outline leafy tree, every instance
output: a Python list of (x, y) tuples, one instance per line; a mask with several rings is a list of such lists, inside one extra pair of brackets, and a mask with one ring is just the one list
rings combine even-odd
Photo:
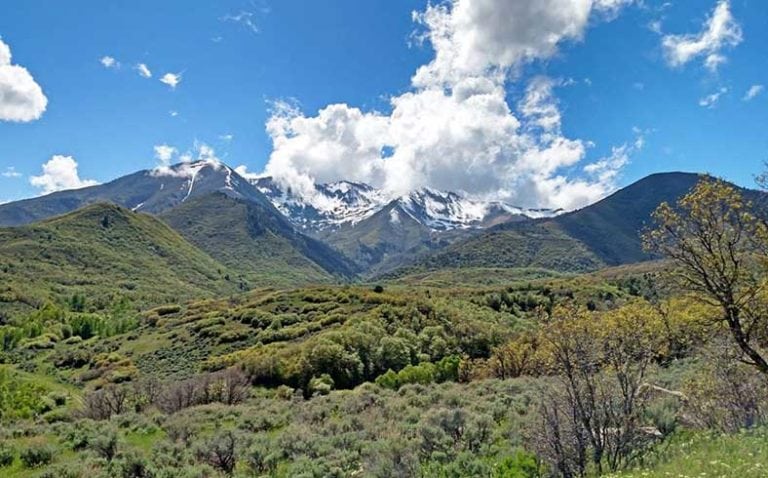
[(705, 177), (673, 207), (664, 202), (653, 214), (657, 227), (643, 235), (647, 248), (660, 253), (673, 260), (678, 267), (677, 276), (685, 288), (707, 303), (719, 307), (720, 312), (716, 322), (725, 324), (744, 361), (764, 374), (768, 374), (768, 356), (763, 348), (768, 338), (768, 314), (766, 310), (765, 269), (768, 245), (768, 230), (765, 223), (753, 214), (752, 207), (735, 188), (720, 180)]
[(649, 387), (645, 381), (648, 369), (665, 345), (660, 317), (652, 307), (638, 302), (607, 313), (591, 313), (582, 308), (567, 306), (555, 308), (553, 320), (543, 328), (540, 338), (542, 359), (559, 378), (560, 385), (545, 388), (539, 407), (539, 426), (533, 430), (533, 442), (539, 453), (563, 476), (585, 476), (589, 460), (600, 474), (606, 466), (611, 472), (627, 466), (648, 444), (655, 434), (648, 433), (643, 421), (645, 407), (649, 397)]

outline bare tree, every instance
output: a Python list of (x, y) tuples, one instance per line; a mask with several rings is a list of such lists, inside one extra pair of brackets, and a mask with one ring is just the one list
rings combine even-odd
[(87, 394), (84, 399), (83, 416), (97, 420), (103, 420), (108, 419), (112, 416), (121, 414), (128, 410), (129, 402), (129, 390), (127, 386), (121, 385), (111, 385)]

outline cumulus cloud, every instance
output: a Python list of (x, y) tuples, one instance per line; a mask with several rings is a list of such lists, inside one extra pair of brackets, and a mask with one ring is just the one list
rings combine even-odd
[(180, 82), (182, 78), (181, 74), (167, 73), (161, 77), (159, 81), (167, 85), (172, 89), (175, 89)]
[(34, 186), (41, 189), (41, 194), (47, 194), (62, 190), (77, 189), (98, 184), (96, 180), (80, 179), (78, 171), (78, 164), (72, 156), (54, 155), (51, 159), (42, 166), (42, 174), (38, 176), (34, 176), (30, 177), (30, 183)]
[(750, 87), (745, 94), (742, 101), (750, 101), (760, 95), (764, 90), (764, 85), (760, 84), (755, 84)]
[(21, 66), (11, 64), (12, 57), (10, 47), (0, 39), (0, 121), (27, 122), (40, 118), (46, 109), (48, 101), (41, 88), (27, 69)]
[(242, 177), (250, 181), (252, 181), (263, 177), (266, 175), (263, 173), (256, 173), (249, 171), (246, 165), (239, 165), (233, 169)]
[(139, 63), (135, 67), (139, 74), (141, 76), (145, 78), (151, 78), (152, 74), (147, 65), (143, 63)]
[(662, 37), (662, 44), (667, 62), (674, 67), (681, 66), (697, 58), (703, 57), (706, 68), (715, 72), (719, 66), (727, 60), (721, 51), (728, 47), (736, 47), (743, 39), (741, 28), (732, 15), (729, 0), (720, 0), (698, 34), (672, 34)]
[(519, 107), (520, 113), (525, 117), (530, 119), (536, 125), (547, 131), (555, 130), (560, 128), (561, 120), (561, 115), (557, 105), (557, 101), (553, 93), (554, 81), (548, 77), (540, 76), (532, 80), (528, 85), (524, 99), (520, 102)]
[(715, 107), (718, 103), (721, 97), (728, 92), (728, 88), (722, 87), (717, 91), (711, 94), (707, 95), (699, 100), (699, 105), (703, 107), (711, 109)]
[(413, 19), (427, 30), (416, 38), (430, 41), (435, 51), (435, 58), (430, 63), (419, 68), (413, 79), (414, 86), (448, 85), (468, 76), (485, 74), (494, 69), (503, 71), (526, 61), (550, 57), (556, 53), (559, 45), (568, 40), (577, 41), (581, 39), (592, 14), (613, 17), (623, 7), (633, 2), (629, 0), (547, 0), (525, 1), (491, 0), (454, 0), (447, 4), (429, 5), (424, 12), (414, 12)]
[(266, 128), (274, 147), (264, 172), (311, 200), (315, 192), (314, 183), (344, 179), (369, 183), (396, 196), (424, 186), (455, 191), (477, 198), (506, 200), (522, 206), (575, 208), (603, 196), (615, 188), (614, 181), (624, 162), (608, 160), (573, 179), (567, 173), (587, 157), (591, 142), (567, 137), (561, 131), (561, 114), (554, 90), (565, 83), (542, 76), (528, 81), (524, 96), (513, 109), (507, 101), (507, 88), (519, 64), (553, 56), (563, 42), (580, 40), (592, 16), (612, 19), (630, 0), (543, 0), (510, 2), (506, 0), (454, 0), (448, 4), (429, 5), (424, 12), (414, 14), (414, 20), (425, 29), (416, 39), (429, 43), (435, 52), (432, 60), (415, 71), (411, 90), (390, 99), (390, 113), (367, 111), (345, 104), (332, 104), (311, 115), (304, 114), (295, 102), (275, 101)]

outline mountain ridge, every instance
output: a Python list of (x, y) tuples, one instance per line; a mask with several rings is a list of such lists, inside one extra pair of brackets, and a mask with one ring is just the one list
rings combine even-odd
[[(524, 210), (498, 202), (477, 202), (457, 194), (424, 188), (389, 201), (381, 192), (365, 184), (345, 180), (316, 186), (331, 206), (321, 210), (266, 177), (250, 181), (219, 161), (198, 161), (156, 170), (140, 171), (101, 185), (0, 205), (0, 224), (17, 224), (106, 200), (136, 211), (152, 213), (168, 223), (188, 241), (225, 266), (245, 285), (302, 284), (384, 276), (403, 270), (432, 270), (443, 267), (535, 267), (568, 272), (577, 272), (652, 259), (642, 248), (639, 233), (650, 223), (650, 214), (662, 201), (673, 202), (689, 190), (703, 176), (681, 171), (656, 173), (646, 176), (594, 203), (574, 211)], [(751, 199), (764, 199), (765, 194), (740, 188)]]
[[(537, 267), (565, 272), (586, 272), (604, 267), (635, 263), (655, 259), (642, 248), (641, 234), (643, 229), (651, 225), (651, 213), (663, 202), (673, 203), (688, 192), (705, 174), (683, 172), (663, 172), (646, 176), (588, 206), (556, 217), (520, 222), (509, 222), (492, 227), (479, 234), (456, 241), (442, 249), (424, 254), (406, 266), (381, 276), (396, 277), (415, 272), (461, 267)], [(768, 194), (736, 186), (747, 199), (757, 206), (767, 204)]]
[(327, 283), (351, 278), (357, 274), (356, 267), (325, 244), (311, 237), (298, 233), (286, 219), (269, 208), (243, 199), (229, 196), (221, 192), (213, 192), (207, 195), (198, 196), (176, 207), (163, 212), (158, 216), (189, 241), (244, 277), (250, 286), (297, 285), (311, 283)]
[(251, 182), (272, 201), (274, 205), (298, 227), (311, 233), (320, 233), (330, 229), (337, 229), (347, 226), (352, 226), (367, 219), (393, 204), (399, 204), (405, 212), (423, 225), (435, 231), (472, 228), (485, 228), (490, 224), (525, 216), (529, 218), (548, 217), (560, 214), (565, 211), (542, 208), (525, 209), (496, 200), (488, 201), (472, 199), (458, 193), (423, 187), (397, 197), (363, 183), (342, 180), (330, 183), (314, 184), (314, 194), (300, 194), (282, 186), (271, 177), (258, 177)]

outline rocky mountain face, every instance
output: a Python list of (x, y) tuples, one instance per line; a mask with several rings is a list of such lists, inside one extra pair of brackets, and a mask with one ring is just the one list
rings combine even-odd
[(544, 209), (522, 209), (502, 202), (473, 200), (456, 193), (423, 188), (395, 198), (366, 184), (344, 181), (315, 185), (314, 191), (301, 194), (268, 177), (252, 180), (253, 185), (271, 201), (298, 229), (327, 243), (351, 259), (369, 274), (385, 272), (401, 266), (421, 255), (441, 248), (459, 239), (476, 234), (489, 227), (509, 222), (526, 221), (534, 218), (553, 217), (562, 212)]
[(315, 185), (315, 190), (309, 194), (299, 194), (267, 176), (253, 181), (254, 185), (271, 200), (273, 204), (299, 228), (316, 233), (355, 225), (368, 219), (385, 208), (391, 211), (391, 221), (396, 224), (404, 214), (432, 231), (447, 231), (457, 229), (480, 229), (512, 220), (546, 217), (553, 217), (564, 212), (560, 210), (538, 209), (524, 209), (498, 201), (483, 201), (469, 199), (457, 193), (440, 191), (428, 188), (419, 189), (403, 196), (395, 197), (365, 184), (343, 181)]

